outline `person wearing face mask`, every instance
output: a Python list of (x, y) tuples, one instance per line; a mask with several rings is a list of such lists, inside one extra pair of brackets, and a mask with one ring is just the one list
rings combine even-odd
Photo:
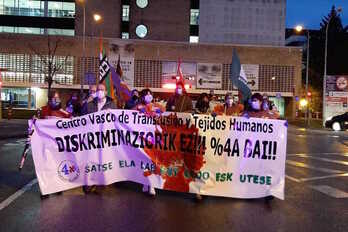
[(219, 115), (236, 116), (240, 116), (242, 113), (244, 109), (244, 105), (241, 104), (237, 102), (234, 102), (233, 97), (233, 95), (229, 93), (228, 92), (225, 96), (225, 100), (224, 104), (219, 104), (213, 108), (215, 109), (212, 111)]
[[(104, 84), (98, 84), (96, 88), (96, 97), (94, 97), (92, 101), (88, 102), (82, 111), (82, 115), (93, 113), (104, 110), (111, 109), (117, 109), (116, 105), (113, 101), (111, 97), (107, 96), (106, 97), (105, 91), (106, 93), (106, 88)], [(91, 186), (83, 186), (83, 192), (87, 194), (91, 192), (97, 192), (97, 187), (98, 186), (95, 185)]]
[[(155, 115), (159, 115), (164, 112), (165, 109), (161, 105), (157, 103), (153, 103), (153, 94), (151, 90), (149, 89), (143, 89), (140, 93), (140, 103), (135, 107), (142, 113), (144, 113), (151, 116)], [(156, 194), (155, 188), (149, 185), (143, 185), (142, 192), (146, 192), (150, 195), (155, 196)]]
[[(62, 109), (61, 105), (61, 101), (59, 93), (56, 91), (54, 91), (49, 94), (48, 99), (48, 103), (46, 106), (42, 107), (40, 111), (38, 111), (39, 114), (37, 115), (39, 119), (43, 119), (60, 118), (70, 118), (71, 114)], [(44, 199), (49, 197), (49, 194), (45, 195), (40, 194), (40, 199)], [(61, 194), (61, 192), (59, 192), (55, 194)]]
[(176, 112), (186, 112), (191, 113), (192, 111), (192, 99), (188, 96), (184, 87), (184, 85), (182, 82), (178, 82), (176, 86), (175, 94), (169, 98), (169, 99), (166, 105), (166, 109), (167, 111)]
[(111, 97), (107, 96), (106, 95), (106, 88), (104, 84), (98, 84), (97, 88), (96, 89), (96, 96), (93, 100), (86, 104), (88, 105), (83, 109), (82, 115), (88, 114), (104, 110), (109, 109), (117, 109), (117, 107)]
[(242, 114), (245, 116), (259, 118), (273, 119), (277, 119), (279, 118), (279, 114), (275, 114), (269, 110), (269, 106), (267, 102), (264, 102), (264, 100), (261, 94), (257, 93), (254, 93), (249, 100), (249, 109)]
[(59, 118), (70, 118), (71, 116), (71, 114), (66, 111), (62, 109), (61, 105), (61, 101), (59, 93), (56, 91), (55, 91), (50, 94), (49, 93), (49, 97), (48, 104), (40, 109), (40, 119)]
[(133, 89), (131, 93), (131, 98), (127, 101), (125, 105), (125, 109), (135, 109), (138, 104), (140, 103), (139, 98), (139, 91), (138, 93), (137, 89)]

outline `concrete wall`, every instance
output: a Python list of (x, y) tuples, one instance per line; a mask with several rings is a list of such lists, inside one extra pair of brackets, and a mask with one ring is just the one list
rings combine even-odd
[(262, 45), (284, 45), (285, 37), (285, 26), (286, 4), (286, 0), (221, 0), (217, 1), (213, 0), (200, 0), (199, 34), (199, 38), (200, 42), (229, 43), (255, 44)]
[(142, 9), (136, 6), (136, 1), (131, 1), (130, 10), (130, 39), (138, 39), (135, 33), (136, 26), (140, 24), (146, 25), (148, 29), (148, 35), (143, 39), (148, 40), (180, 41), (189, 41), (190, 9), (190, 1), (186, 0), (177, 0), (173, 1), (165, 0), (151, 0), (146, 8)]

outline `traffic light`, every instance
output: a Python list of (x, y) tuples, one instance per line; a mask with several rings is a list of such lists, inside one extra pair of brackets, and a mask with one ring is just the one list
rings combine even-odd
[(309, 97), (313, 96), (312, 95), (312, 94), (309, 90), (307, 93), (308, 98)]

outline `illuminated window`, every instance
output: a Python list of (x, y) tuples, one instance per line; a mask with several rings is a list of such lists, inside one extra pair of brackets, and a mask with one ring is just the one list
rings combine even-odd
[(45, 9), (45, 1), (41, 0), (42, 1), (26, 0), (0, 0), (0, 15), (7, 15), (30, 16), (37, 16), (41, 17), (45, 16), (45, 10), (47, 11), (47, 17), (75, 17), (75, 2), (50, 1), (48, 0), (47, 9)]
[(198, 25), (199, 23), (199, 9), (191, 9), (190, 18), (190, 25)]
[(138, 25), (136, 28), (136, 35), (141, 38), (144, 38), (146, 36), (148, 31), (146, 26), (144, 25)]
[(129, 12), (130, 6), (128, 5), (123, 5), (122, 8), (122, 21), (129, 21)]
[(189, 40), (190, 38), (190, 41), (188, 42), (193, 43), (198, 43), (199, 41), (199, 37), (197, 36), (190, 36)]
[(129, 39), (129, 33), (127, 32), (122, 32), (122, 39)]

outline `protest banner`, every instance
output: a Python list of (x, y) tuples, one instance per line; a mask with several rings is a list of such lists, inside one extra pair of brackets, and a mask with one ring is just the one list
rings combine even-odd
[(284, 200), (285, 168), (287, 133), (287, 126), (286, 121), (251, 118), (222, 116), (198, 115), (183, 113), (165, 113), (161, 115), (146, 115), (137, 111), (121, 110), (107, 110), (79, 117), (68, 119), (58, 119), (36, 120), (35, 129), (31, 142), (36, 172), (42, 194), (48, 194), (73, 188), (84, 185), (106, 185), (120, 181), (130, 181), (153, 186), (160, 189), (203, 194), (208, 195), (242, 198), (256, 198), (271, 195)]

